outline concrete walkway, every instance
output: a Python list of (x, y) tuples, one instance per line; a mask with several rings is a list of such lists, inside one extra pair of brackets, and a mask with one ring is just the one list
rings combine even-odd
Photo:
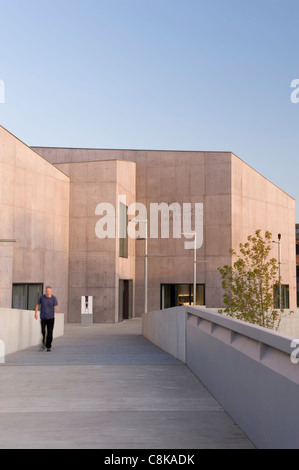
[(79, 325), (66, 325), (64, 337), (55, 340), (51, 352), (41, 352), (36, 347), (7, 356), (4, 365), (0, 365), (0, 448), (43, 449), (101, 448), (106, 449), (161, 449), (254, 448), (251, 443), (187, 367), (171, 356), (165, 353), (141, 336), (141, 319), (134, 319), (115, 325), (95, 325), (90, 328)]

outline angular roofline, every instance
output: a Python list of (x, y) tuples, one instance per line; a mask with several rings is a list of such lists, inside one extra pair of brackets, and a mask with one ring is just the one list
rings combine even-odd
[(243, 163), (248, 167), (254, 171), (267, 181), (285, 194), (289, 197), (295, 201), (296, 201), (296, 199), (288, 193), (282, 189), (276, 184), (274, 183), (253, 167), (244, 160), (235, 154), (236, 153), (231, 152), (233, 156)]
[(0, 128), (2, 129), (18, 141), (27, 148), (33, 152), (50, 165), (65, 176), (69, 179), (71, 178), (62, 171), (44, 157), (34, 150), (34, 147), (31, 147), (16, 136), (15, 135), (0, 124)]
[(230, 151), (208, 150), (210, 151), (204, 150), (181, 150), (163, 149), (129, 148), (111, 148), (89, 147), (68, 147), (46, 146), (38, 146), (37, 145), (30, 147), (32, 148), (64, 150), (89, 150), (96, 151), (94, 150), (105, 151), (121, 151), (144, 152), (170, 152), (175, 153), (173, 152), (180, 153), (220, 153), (230, 154), (234, 153)]
[(82, 151), (86, 150), (95, 151), (111, 151), (146, 152), (161, 152), (184, 153), (210, 153), (231, 154), (261, 176), (267, 181), (273, 185), (296, 202), (296, 199), (288, 193), (282, 189), (276, 184), (272, 182), (269, 178), (266, 177), (243, 159), (231, 151), (222, 151), (214, 150), (216, 151), (194, 150), (172, 150), (146, 149), (113, 148), (81, 147), (70, 147), (40, 146), (33, 146), (32, 148), (48, 149), (59, 150), (73, 150)]
[(295, 201), (295, 198), (282, 189), (276, 184), (271, 181), (244, 160), (231, 151), (221, 151), (217, 150), (213, 151), (197, 150), (186, 150), (146, 149), (113, 148), (81, 147), (72, 147), (38, 146), (30, 146), (0, 124), (0, 128), (2, 129), (41, 158), (69, 179), (71, 178), (66, 174), (54, 164), (50, 162), (44, 157), (34, 149), (44, 149), (79, 150), (89, 150), (96, 151), (94, 150), (105, 151), (121, 151), (144, 152), (161, 152), (184, 153), (216, 153), (231, 154), (261, 176), (266, 180), (288, 196)]

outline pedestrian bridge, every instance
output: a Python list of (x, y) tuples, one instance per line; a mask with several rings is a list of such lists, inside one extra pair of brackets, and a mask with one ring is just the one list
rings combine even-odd
[[(181, 359), (213, 395), (251, 440), (257, 448), (299, 448), (299, 437), (297, 431), (299, 416), (298, 398), (299, 394), (299, 339), (290, 338), (274, 331), (227, 317), (205, 309), (189, 307), (182, 309), (178, 308), (145, 314), (143, 324), (143, 334), (164, 350)], [(296, 331), (297, 313), (283, 318), (284, 329), (289, 326), (289, 331)]]
[[(97, 324), (87, 328), (76, 324), (65, 324), (64, 336), (56, 337), (51, 352), (41, 351), (35, 346), (6, 355), (4, 364), (0, 364), (0, 448), (109, 449), (251, 449), (257, 447), (294, 447), (299, 444), (294, 427), (299, 410), (292, 408), (298, 396), (298, 365), (292, 363), (287, 355), (285, 338), (276, 335), (270, 340), (266, 331), (253, 332), (245, 329), (250, 326), (203, 310), (179, 308), (145, 315), (143, 321), (137, 318), (118, 324)], [(265, 409), (261, 416), (260, 409)], [(220, 323), (227, 320), (228, 324)]]

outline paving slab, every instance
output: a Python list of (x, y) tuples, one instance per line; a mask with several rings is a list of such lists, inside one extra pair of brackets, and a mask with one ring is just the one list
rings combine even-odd
[(255, 447), (188, 368), (179, 361), (155, 346), (141, 335), (141, 319), (134, 319), (113, 325), (95, 325), (88, 327), (70, 324), (65, 326), (65, 335), (54, 340), (52, 352), (41, 351), (35, 347), (6, 356), (5, 364), (0, 366), (0, 448), (5, 449), (214, 449), (251, 449)]

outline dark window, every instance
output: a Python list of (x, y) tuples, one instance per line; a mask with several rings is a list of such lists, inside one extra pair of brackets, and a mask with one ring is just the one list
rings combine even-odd
[[(281, 285), (281, 308), (284, 309), (289, 309), (289, 285)], [(274, 289), (274, 306), (277, 310), (278, 309), (280, 308), (280, 286), (275, 284)]]
[[(161, 284), (161, 309), (164, 309), (178, 306), (189, 305), (193, 305), (193, 284)], [(205, 305), (205, 285), (199, 283), (196, 288), (196, 305)]]
[(119, 207), (119, 257), (126, 258), (128, 258), (128, 234), (127, 230), (128, 222), (128, 209), (126, 205), (120, 202)]
[(14, 284), (12, 291), (12, 308), (22, 310), (35, 310), (35, 308), (41, 295), (43, 294), (43, 284)]

